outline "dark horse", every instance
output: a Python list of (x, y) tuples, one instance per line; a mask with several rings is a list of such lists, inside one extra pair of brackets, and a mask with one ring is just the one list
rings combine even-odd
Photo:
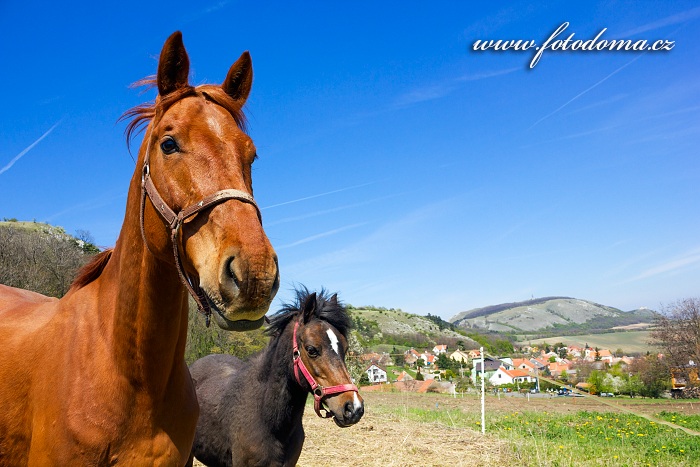
[(323, 291), (318, 295), (303, 289), (297, 291), (296, 303), (285, 305), (272, 319), (266, 331), (271, 337), (268, 347), (248, 361), (242, 361), (230, 355), (213, 354), (196, 361), (190, 367), (201, 409), (191, 454), (208, 466), (295, 466), (301, 452), (305, 436), (302, 424), (302, 418), (308, 394), (313, 393), (315, 412), (322, 417), (332, 417), (338, 426), (345, 427), (357, 423), (364, 413), (364, 404), (349, 376), (344, 362), (350, 320), (343, 306), (338, 303), (336, 294), (328, 298)]
[(0, 285), (0, 466), (114, 465), (183, 466), (190, 455), (198, 414), (198, 402), (184, 357), (188, 322), (188, 289), (206, 313), (212, 312), (217, 324), (228, 329), (246, 329), (261, 325), (279, 284), (277, 258), (263, 230), (252, 194), (251, 165), (255, 157), (255, 146), (243, 130), (243, 107), (252, 85), (251, 58), (246, 52), (233, 64), (223, 85), (188, 85), (189, 61), (179, 31), (168, 38), (161, 52), (155, 84), (159, 92), (155, 102), (126, 113), (134, 118), (128, 128), (129, 134), (141, 124), (148, 124), (128, 193), (125, 219), (114, 249), (102, 253), (82, 271), (67, 294), (61, 300)]

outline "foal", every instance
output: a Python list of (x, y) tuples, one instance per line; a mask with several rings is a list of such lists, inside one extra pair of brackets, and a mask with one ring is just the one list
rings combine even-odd
[(323, 292), (310, 294), (305, 288), (297, 291), (296, 304), (286, 305), (275, 315), (266, 331), (271, 337), (268, 347), (248, 361), (242, 361), (230, 355), (213, 354), (194, 362), (190, 367), (201, 409), (191, 456), (188, 465), (192, 465), (192, 455), (208, 466), (294, 466), (300, 456), (305, 436), (302, 424), (302, 418), (309, 391), (314, 395), (316, 413), (321, 417), (332, 418), (338, 426), (345, 427), (357, 423), (365, 412), (363, 402), (351, 380), (344, 362), (350, 320), (343, 306), (338, 303), (336, 294), (329, 298)]

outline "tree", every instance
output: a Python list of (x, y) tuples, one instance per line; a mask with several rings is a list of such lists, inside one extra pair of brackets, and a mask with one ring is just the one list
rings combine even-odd
[(595, 394), (603, 392), (611, 392), (611, 390), (607, 384), (605, 378), (605, 373), (597, 370), (593, 370), (590, 375), (588, 379), (589, 386), (589, 390), (590, 394)]
[(700, 363), (700, 298), (687, 298), (678, 301), (664, 308), (661, 315), (655, 321), (655, 326), (651, 333), (652, 342), (661, 348), (668, 363), (676, 372), (685, 373), (686, 380), (690, 381), (687, 371), (691, 361), (695, 364), (695, 369)]
[(405, 365), (405, 357), (403, 353), (399, 352), (394, 346), (391, 354), (394, 361), (395, 366), (402, 367), (406, 366)]
[(424, 377), (420, 370), (420, 368), (418, 368), (418, 371), (415, 378), (418, 381), (424, 381)]
[(636, 392), (645, 397), (658, 398), (666, 390), (670, 388), (670, 373), (669, 368), (665, 359), (660, 359), (655, 355), (647, 355), (646, 357), (640, 358), (636, 358), (630, 367), (630, 372), (641, 382), (641, 387), (636, 388)]
[(437, 365), (440, 370), (450, 370), (457, 369), (459, 366), (456, 361), (450, 359), (445, 353), (440, 353), (437, 358)]
[(367, 373), (365, 372), (363, 372), (359, 379), (359, 386), (369, 386), (370, 384), (369, 377)]
[(233, 355), (243, 359), (263, 349), (267, 346), (269, 339), (261, 329), (244, 332), (232, 332), (223, 330), (214, 325), (207, 328), (203, 317), (197, 310), (194, 300), (190, 296), (189, 301), (188, 334), (185, 352), (186, 363), (190, 364), (196, 360), (212, 353), (223, 353)]

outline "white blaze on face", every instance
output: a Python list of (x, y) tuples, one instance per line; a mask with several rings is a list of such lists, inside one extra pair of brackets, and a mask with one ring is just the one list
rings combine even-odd
[(356, 392), (353, 393), (354, 401), (354, 406), (355, 410), (359, 410), (362, 406), (362, 404), (360, 401)]
[(338, 338), (334, 332), (329, 328), (328, 328), (326, 332), (330, 340), (331, 344), (331, 346), (335, 352), (335, 353), (339, 355), (339, 350), (338, 345), (339, 341)]

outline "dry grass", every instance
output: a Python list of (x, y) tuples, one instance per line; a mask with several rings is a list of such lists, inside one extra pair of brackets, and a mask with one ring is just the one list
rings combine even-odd
[[(506, 442), (488, 434), (484, 436), (478, 431), (432, 422), (415, 421), (400, 415), (401, 408), (416, 407), (420, 405), (434, 407), (435, 399), (413, 395), (369, 393), (363, 394), (367, 413), (357, 425), (343, 429), (337, 428), (331, 421), (318, 418), (312, 410), (306, 410), (304, 420), (306, 439), (303, 451), (298, 463), (300, 467), (349, 465), (358, 466), (463, 466), (506, 465), (510, 459)], [(452, 399), (440, 398), (448, 403)]]
[[(534, 424), (522, 426), (536, 427), (535, 419), (541, 417), (558, 426), (581, 412), (621, 414), (630, 409), (638, 413), (656, 414), (665, 411), (688, 415), (700, 415), (700, 405), (692, 401), (624, 399), (603, 400), (599, 398), (539, 397), (527, 398), (519, 395), (497, 398), (492, 395), (487, 395), (487, 434), (482, 437), (477, 423), (480, 417), (480, 400), (476, 395), (454, 398), (445, 395), (366, 391), (361, 393), (365, 400), (366, 416), (356, 425), (343, 429), (339, 428), (330, 420), (317, 417), (309, 401), (304, 417), (306, 440), (298, 465), (304, 467), (349, 465), (354, 466), (407, 466), (558, 465), (604, 465), (620, 452), (601, 447), (598, 452), (588, 452), (590, 444), (578, 446), (580, 440), (568, 441), (560, 436), (553, 436), (541, 427), (537, 428), (503, 428), (504, 422), (513, 418)], [(664, 457), (675, 461), (677, 465), (691, 465), (680, 458)], [(627, 465), (647, 465), (634, 459), (628, 459)], [(568, 458), (560, 452), (576, 453), (577, 457)], [(568, 425), (563, 429), (568, 433), (576, 430)]]
[[(349, 465), (354, 466), (413, 467), (417, 465), (428, 467), (448, 466), (465, 467), (489, 465), (507, 465), (511, 458), (507, 442), (492, 435), (483, 436), (479, 431), (446, 425), (438, 422), (424, 422), (412, 420), (397, 414), (403, 409), (419, 407), (435, 407), (435, 398), (412, 394), (397, 394), (368, 393), (364, 395), (366, 412), (359, 424), (343, 429), (339, 428), (331, 420), (318, 418), (309, 403), (303, 420), (306, 437), (303, 450), (298, 463), (299, 467), (315, 467)], [(454, 400), (441, 397), (440, 402), (459, 404), (471, 399)], [(195, 459), (194, 466), (203, 466)]]

